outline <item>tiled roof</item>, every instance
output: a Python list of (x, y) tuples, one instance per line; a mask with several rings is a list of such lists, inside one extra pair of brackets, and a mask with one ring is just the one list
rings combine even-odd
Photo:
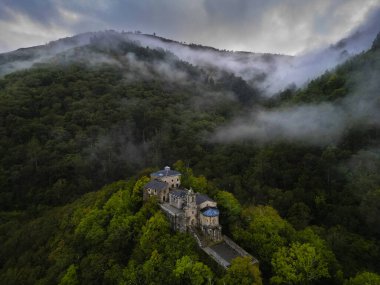
[(156, 180), (151, 180), (151, 181), (147, 183), (144, 187), (144, 189), (154, 189), (158, 191), (162, 191), (166, 189), (167, 189), (168, 185), (167, 183), (162, 181)]
[(177, 198), (185, 198), (187, 194), (187, 190), (181, 189), (176, 189), (178, 190), (174, 190), (170, 191), (170, 195), (171, 195)]
[(204, 194), (196, 193), (196, 203), (197, 205), (201, 204), (206, 201), (215, 202), (215, 201), (211, 199), (211, 198)]
[(201, 211), (202, 215), (206, 216), (207, 217), (214, 217), (219, 216), (219, 210), (216, 208), (208, 207)]

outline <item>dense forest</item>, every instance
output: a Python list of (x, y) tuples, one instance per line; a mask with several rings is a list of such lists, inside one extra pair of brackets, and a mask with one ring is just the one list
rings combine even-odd
[[(380, 139), (379, 112), (380, 40), (379, 35), (370, 49), (352, 58), (300, 88), (292, 86), (269, 98), (262, 95), (259, 87), (230, 72), (210, 66), (196, 66), (180, 59), (168, 50), (150, 48), (133, 41), (125, 41), (114, 35), (101, 34), (92, 37), (89, 44), (64, 51), (44, 62), (3, 76), (0, 81), (0, 280), (5, 284), (380, 284)], [(224, 271), (198, 249), (190, 235), (173, 232), (154, 199), (143, 204), (141, 190), (150, 172), (169, 164), (182, 173), (182, 183), (214, 198), (221, 209), (223, 231), (259, 260), (259, 267), (252, 265), (248, 259), (237, 258), (228, 270)], [(299, 106), (334, 106), (334, 113), (348, 113), (339, 136), (322, 133), (306, 140), (283, 135), (263, 140), (250, 137), (232, 140), (215, 136), (237, 118), (245, 118), (260, 110), (273, 114), (279, 110), (298, 110)], [(321, 123), (328, 126), (337, 124), (333, 117)], [(359, 98), (365, 98), (371, 106), (361, 104)]]

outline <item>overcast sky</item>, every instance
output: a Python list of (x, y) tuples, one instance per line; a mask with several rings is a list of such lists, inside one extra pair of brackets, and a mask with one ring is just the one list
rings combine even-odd
[(318, 47), (334, 43), (347, 35), (365, 21), (370, 12), (380, 5), (380, 0), (61, 0), (0, 0), (0, 53), (24, 47), (47, 43), (49, 41), (83, 32), (111, 29), (129, 31), (140, 30), (145, 33), (152, 33), (180, 41), (204, 44), (223, 49), (291, 54), (295, 54)]

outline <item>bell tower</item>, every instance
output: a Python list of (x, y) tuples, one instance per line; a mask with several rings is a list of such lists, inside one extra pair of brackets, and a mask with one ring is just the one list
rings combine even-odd
[(186, 203), (187, 201), (187, 206), (185, 207), (186, 223), (187, 226), (197, 226), (198, 224), (197, 213), (196, 196), (191, 187), (190, 190), (188, 190)]

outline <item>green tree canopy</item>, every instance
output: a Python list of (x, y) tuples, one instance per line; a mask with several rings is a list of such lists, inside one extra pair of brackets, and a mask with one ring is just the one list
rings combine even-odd
[(179, 279), (182, 285), (183, 284), (199, 285), (206, 284), (211, 284), (213, 278), (213, 274), (209, 267), (201, 262), (192, 260), (189, 256), (185, 255), (182, 258), (177, 260), (175, 268), (173, 272), (177, 279)]
[(282, 247), (273, 255), (272, 263), (274, 275), (271, 279), (271, 284), (308, 284), (324, 277), (329, 277), (327, 263), (319, 252), (311, 245), (307, 243), (302, 244), (297, 242), (296, 243), (292, 243), (290, 247)]
[(162, 212), (156, 212), (147, 222), (142, 229), (142, 234), (140, 240), (140, 244), (141, 248), (144, 252), (149, 253), (155, 249), (159, 249), (160, 246), (164, 246), (165, 242), (167, 239), (170, 231), (170, 227), (169, 223), (166, 218)]
[(291, 225), (285, 220), (280, 217), (276, 210), (269, 206), (258, 206), (256, 207), (250, 207), (243, 210), (242, 215), (243, 222), (244, 224), (242, 228), (238, 223), (232, 227), (232, 233), (235, 239), (241, 242), (244, 247), (251, 250), (252, 253), (259, 259), (261, 264), (267, 269), (274, 253), (281, 247), (286, 245), (293, 236), (295, 232)]
[(354, 277), (350, 278), (349, 280), (345, 282), (345, 285), (376, 285), (380, 284), (380, 275), (374, 273), (368, 272), (361, 272), (363, 273), (359, 273)]
[(79, 283), (77, 275), (77, 265), (76, 267), (73, 263), (72, 265), (70, 265), (65, 274), (62, 278), (59, 284), (60, 285), (78, 285)]
[(249, 257), (238, 257), (232, 260), (231, 265), (227, 270), (226, 275), (221, 279), (222, 284), (237, 285), (262, 285), (261, 274), (259, 269), (257, 265), (252, 263), (252, 259)]
[(218, 191), (215, 198), (218, 203), (218, 207), (220, 208), (223, 220), (226, 219), (225, 223), (228, 224), (232, 224), (236, 222), (239, 218), (242, 210), (242, 208), (239, 202), (234, 196), (232, 193), (225, 191)]

